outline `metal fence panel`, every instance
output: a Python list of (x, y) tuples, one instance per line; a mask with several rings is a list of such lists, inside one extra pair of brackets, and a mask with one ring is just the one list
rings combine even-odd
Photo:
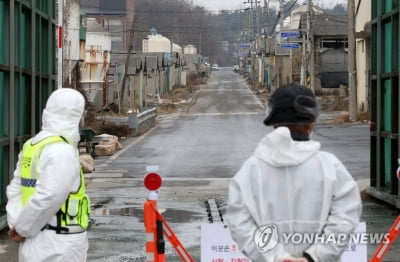
[(399, 80), (400, 53), (399, 46), (400, 41), (399, 36), (400, 21), (399, 16), (399, 1), (389, 0), (372, 0), (371, 43), (371, 81), (370, 85), (371, 89), (371, 122), (376, 124), (374, 129), (371, 132), (371, 187), (369, 191), (372, 195), (400, 208), (399, 182), (396, 176), (396, 171), (399, 165), (397, 160), (400, 159), (399, 126), (400, 107), (399, 98), (400, 81)]
[(0, 122), (0, 228), (5, 228), (5, 209), (6, 199), (5, 190), (11, 179), (17, 160), (17, 156), (24, 141), (40, 130), (41, 121), (41, 112), (50, 93), (55, 87), (55, 1), (41, 0), (0, 0)]

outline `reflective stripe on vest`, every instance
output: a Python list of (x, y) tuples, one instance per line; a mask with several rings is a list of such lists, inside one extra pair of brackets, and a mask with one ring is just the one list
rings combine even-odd
[[(68, 143), (68, 141), (59, 136), (51, 136), (44, 139), (33, 145), (31, 139), (26, 142), (23, 147), (22, 156), (20, 166), (22, 201), (22, 205), (25, 206), (36, 191), (36, 183), (39, 178), (38, 167), (37, 167), (41, 153), (46, 145), (59, 142)], [(66, 227), (71, 225), (75, 226), (79, 226), (84, 229), (88, 227), (90, 208), (90, 201), (86, 194), (83, 173), (81, 169), (80, 174), (80, 184), (79, 189), (75, 192), (71, 192), (66, 200), (61, 207), (59, 212), (57, 214), (58, 227)]]

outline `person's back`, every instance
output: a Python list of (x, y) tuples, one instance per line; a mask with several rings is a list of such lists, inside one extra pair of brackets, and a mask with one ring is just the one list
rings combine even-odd
[[(265, 121), (265, 125), (273, 125), (277, 128), (261, 140), (254, 153), (242, 166), (231, 182), (226, 218), (233, 237), (243, 252), (253, 261), (282, 261), (294, 257), (317, 261), (338, 261), (347, 241), (336, 242), (332, 241), (328, 244), (322, 243), (322, 234), (337, 236), (353, 232), (358, 223), (361, 209), (361, 204), (357, 185), (340, 161), (333, 154), (319, 151), (321, 143), (308, 139), (318, 112), (316, 106), (307, 96), (314, 98), (300, 87), (295, 86), (294, 92), (285, 93), (285, 88), (293, 89), (286, 86), (269, 101), (280, 105), (269, 104), (272, 108), (271, 112)], [(299, 97), (295, 92), (300, 92), (300, 98), (295, 100), (290, 98)], [(295, 114), (300, 106), (300, 110), (305, 113)], [(298, 104), (297, 108), (292, 105), (294, 101)], [(309, 238), (305, 239), (307, 232)]]
[(43, 112), (42, 123), (42, 130), (36, 135), (25, 143), (23, 149), (20, 153), (13, 179), (7, 189), (8, 202), (6, 207), (8, 223), (10, 227), (9, 236), (15, 242), (20, 243), (18, 261), (40, 262), (47, 261), (72, 261), (81, 262), (86, 261), (86, 255), (88, 247), (88, 241), (86, 231), (88, 224), (89, 203), (85, 191), (83, 176), (80, 172), (79, 155), (77, 149), (77, 144), (80, 138), (79, 133), (79, 123), (84, 111), (84, 97), (74, 89), (62, 88), (53, 92), (49, 98)]

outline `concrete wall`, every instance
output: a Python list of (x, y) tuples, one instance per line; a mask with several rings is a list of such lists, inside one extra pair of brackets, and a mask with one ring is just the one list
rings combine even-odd
[(156, 85), (155, 81), (157, 81), (157, 78), (156, 71), (151, 71), (153, 72), (147, 72), (146, 76), (145, 74), (146, 82), (146, 94), (148, 98), (153, 97), (155, 96), (157, 92), (156, 91)]
[(271, 84), (273, 89), (279, 88), (282, 85), (291, 83), (290, 82), (290, 73), (291, 75), (290, 68), (290, 61), (289, 56), (285, 55), (278, 55), (280, 56), (275, 56), (275, 65), (274, 63), (275, 71), (274, 77), (272, 80)]
[[(158, 103), (161, 96), (171, 91), (174, 86), (186, 85), (185, 81), (182, 81), (182, 77), (186, 80), (185, 74), (182, 67), (182, 56), (175, 52), (173, 56), (163, 53), (147, 53), (145, 54), (131, 54), (129, 68), (127, 71), (128, 79), (125, 87), (124, 100), (122, 106), (126, 109), (138, 110), (140, 111), (145, 107), (150, 106), (154, 103)], [(126, 53), (122, 52), (113, 52), (111, 56), (112, 69), (113, 73), (108, 73), (112, 76), (114, 90), (121, 90), (123, 78), (125, 73), (125, 68)]]
[[(314, 48), (315, 52), (315, 61), (314, 65), (315, 75), (315, 92), (319, 95), (330, 95), (334, 93), (340, 94), (336, 87), (334, 90), (329, 90), (330, 88), (324, 88), (321, 79), (321, 73), (324, 72), (328, 73), (332, 72), (332, 77), (340, 72), (348, 71), (348, 54), (344, 50), (344, 49), (322, 48), (320, 46), (321, 41), (327, 39), (323, 37), (315, 37), (315, 44)], [(339, 35), (336, 39), (342, 39)], [(330, 39), (335, 39), (335, 37), (331, 37)], [(336, 51), (337, 55), (334, 54)], [(328, 56), (326, 52), (328, 52)]]
[(369, 81), (370, 59), (370, 28), (369, 24), (371, 19), (371, 1), (363, 1), (359, 0), (355, 2), (356, 14), (356, 55), (357, 77), (357, 99), (358, 111), (363, 112), (368, 112), (370, 104), (369, 102), (370, 98), (369, 93)]
[(360, 32), (364, 30), (365, 26), (365, 24), (370, 22), (371, 20), (371, 1), (361, 0), (355, 0), (356, 16), (355, 20), (356, 24), (355, 26), (356, 32)]
[(321, 87), (322, 89), (329, 88), (339, 88), (340, 85), (348, 85), (348, 53), (343, 49), (339, 48), (335, 49), (330, 48), (328, 49), (321, 49), (319, 55), (319, 70), (318, 74), (320, 77)]
[(192, 73), (196, 72), (197, 74), (199, 63), (200, 58), (199, 55), (195, 54), (184, 54), (183, 57), (185, 64), (185, 65), (188, 69), (189, 74)]
[(72, 86), (72, 72), (75, 66), (79, 60), (80, 48), (80, 39), (79, 35), (80, 25), (80, 8), (78, 0), (70, 0), (65, 4), (64, 9), (64, 21), (63, 30), (64, 34), (63, 49), (63, 84), (66, 84), (66, 86)]
[(174, 86), (180, 84), (180, 76), (181, 68), (179, 67), (171, 66), (170, 69), (169, 86), (170, 90), (167, 91), (171, 91)]
[(370, 97), (369, 90), (369, 81), (370, 49), (370, 44), (368, 40), (358, 39), (356, 43), (356, 50), (357, 54), (356, 58), (357, 70), (357, 100), (358, 110), (364, 112), (369, 111), (369, 107), (370, 105), (369, 101)]
[(144, 76), (142, 71), (139, 72), (139, 73), (135, 75), (130, 77), (132, 79), (130, 87), (131, 93), (130, 92), (130, 97), (131, 105), (135, 107), (140, 109), (144, 106), (145, 102), (145, 98), (143, 88), (144, 90)]
[(166, 83), (167, 79), (167, 78), (165, 69), (164, 69), (159, 72), (159, 83), (160, 95), (163, 95), (167, 93), (166, 89), (167, 81)]

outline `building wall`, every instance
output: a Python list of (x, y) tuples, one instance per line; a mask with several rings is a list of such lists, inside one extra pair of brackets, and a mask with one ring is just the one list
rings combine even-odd
[(130, 90), (131, 90), (129, 98), (130, 104), (130, 106), (140, 109), (144, 106), (144, 99), (143, 90), (144, 82), (143, 84), (144, 79), (142, 70), (135, 75), (130, 77), (131, 81), (130, 82)]
[(199, 55), (195, 54), (185, 54), (184, 53), (183, 58), (185, 62), (185, 66), (188, 68), (189, 74), (192, 73), (197, 73), (198, 69), (199, 63), (200, 58)]
[(359, 112), (366, 112), (370, 111), (369, 107), (371, 106), (369, 101), (370, 97), (369, 86), (369, 63), (370, 65), (369, 58), (370, 58), (369, 54), (370, 46), (369, 39), (357, 39), (356, 44), (356, 55), (357, 77), (357, 106)]
[(183, 53), (186, 55), (197, 55), (197, 47), (195, 45), (189, 44), (190, 45), (185, 45), (183, 48)]
[[(315, 59), (314, 67), (315, 77), (315, 92), (319, 95), (340, 95), (342, 92), (338, 85), (334, 88), (324, 88), (321, 77), (321, 73), (325, 72), (326, 77), (326, 73), (330, 74), (334, 79), (336, 74), (340, 74), (341, 81), (345, 86), (347, 84), (346, 77), (343, 76), (343, 72), (347, 71), (348, 65), (348, 54), (346, 53), (344, 48), (325, 48), (321, 47), (322, 43), (326, 40), (343, 40), (344, 36), (331, 36), (327, 37), (321, 36), (317, 36), (314, 41)], [(326, 57), (326, 52), (329, 51), (328, 53), (330, 57)], [(332, 52), (337, 54), (331, 55)], [(342, 72), (341, 74), (338, 72)]]
[(181, 68), (179, 67), (175, 67), (174, 65), (170, 67), (169, 87), (170, 90), (167, 91), (171, 91), (174, 86), (180, 84), (180, 76)]
[(165, 69), (162, 69), (160, 72), (160, 82), (159, 86), (160, 90), (160, 95), (163, 95), (167, 93), (166, 88), (167, 82), (167, 78)]
[(158, 75), (156, 70), (152, 70), (151, 72), (147, 72), (146, 77), (146, 83), (147, 81), (146, 88), (146, 93), (147, 99), (150, 101), (154, 101), (152, 100), (156, 99), (157, 91), (157, 87)]
[(293, 49), (291, 53), (291, 57), (292, 75), (292, 80), (295, 84), (296, 83), (300, 84), (301, 78), (302, 57), (302, 47), (299, 49)]
[(290, 68), (290, 61), (289, 56), (285, 55), (281, 55), (283, 56), (275, 56), (275, 66), (274, 64), (275, 70), (275, 76), (272, 80), (272, 85), (273, 89), (279, 88), (282, 85), (291, 83), (290, 82), (290, 73), (291, 75)]
[(72, 82), (72, 77), (71, 75), (75, 66), (79, 60), (80, 49), (80, 37), (79, 33), (80, 29), (80, 11), (79, 0), (69, 0), (64, 6), (63, 13), (64, 11), (64, 23), (63, 27), (64, 35), (63, 54), (64, 58), (63, 69), (63, 80), (64, 86), (74, 86)]
[(319, 69), (318, 73), (322, 89), (331, 88), (338, 88), (342, 85), (348, 85), (348, 53), (344, 49), (340, 48), (328, 48), (326, 49), (321, 49), (319, 53)]
[(370, 52), (370, 34), (368, 25), (371, 20), (371, 1), (362, 0), (358, 0), (355, 4), (356, 12), (356, 55), (357, 77), (357, 103), (359, 112), (366, 112), (370, 111), (370, 105), (369, 84)]
[(112, 32), (112, 50), (118, 50), (120, 51), (127, 50), (128, 46), (129, 36), (129, 30), (132, 24), (133, 20), (133, 16), (135, 8), (135, 0), (120, 0), (116, 1), (102, 0), (80, 0), (81, 4), (81, 9), (86, 13), (88, 17), (93, 17), (109, 31)]
[(96, 16), (92, 15), (89, 17), (95, 17), (96, 19), (106, 30), (111, 32), (112, 50), (127, 50), (127, 45), (129, 28), (130, 28), (127, 20), (125, 16), (106, 16)]
[(88, 98), (89, 102), (92, 102), (92, 106), (98, 109), (106, 105), (103, 103), (107, 100), (103, 91), (105, 87), (105, 82), (106, 76), (110, 63), (111, 41), (110, 33), (106, 32), (87, 32), (86, 37), (85, 54), (85, 58), (81, 72), (82, 74), (80, 83)]
[(270, 55), (264, 58), (264, 81), (267, 89), (271, 90), (273, 81), (273, 77), (275, 73), (275, 69), (274, 71), (275, 65), (274, 67), (275, 56)]
[(366, 23), (370, 23), (371, 19), (371, 1), (369, 0), (355, 0), (355, 5), (356, 11), (355, 9), (356, 15), (355, 21), (356, 23), (355, 28), (356, 32), (360, 32), (363, 31)]

